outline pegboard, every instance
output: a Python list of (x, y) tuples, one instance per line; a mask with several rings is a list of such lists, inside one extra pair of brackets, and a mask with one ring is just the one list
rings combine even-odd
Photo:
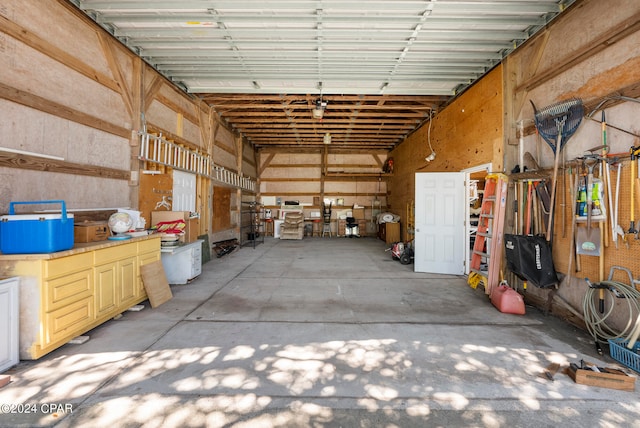
[[(638, 256), (640, 249), (640, 241), (637, 234), (628, 234), (630, 226), (632, 197), (631, 196), (631, 161), (628, 159), (621, 161), (621, 170), (619, 196), (618, 223), (624, 231), (628, 246), (618, 237), (618, 247), (613, 244), (610, 217), (609, 206), (606, 202), (607, 219), (604, 225), (606, 230), (605, 239), (602, 244), (603, 258), (603, 278), (600, 278), (600, 261), (598, 256), (579, 256), (581, 271), (572, 273), (573, 276), (580, 278), (588, 277), (593, 281), (607, 279), (611, 266), (620, 266), (628, 269), (632, 272), (634, 280), (640, 278), (640, 260)], [(565, 227), (566, 237), (562, 237), (562, 222), (561, 207), (557, 201), (553, 245), (553, 251), (556, 271), (567, 273), (569, 251), (574, 251), (570, 233), (571, 229), (571, 198), (569, 185), (565, 194), (567, 202), (565, 207), (567, 211)], [(635, 227), (637, 230), (640, 217), (640, 196), (639, 198), (640, 188), (637, 188), (640, 184), (637, 180), (634, 186), (635, 212)], [(612, 195), (615, 202), (615, 190), (617, 174), (617, 166), (613, 165), (610, 170)], [(625, 283), (629, 282), (627, 275), (618, 272), (613, 279)], [(559, 175), (558, 186), (558, 196), (561, 196), (561, 190), (562, 170)], [(594, 171), (594, 177), (603, 179), (597, 166)], [(597, 223), (593, 223), (594, 233), (597, 233)], [(580, 226), (585, 226), (585, 222), (580, 222)], [(566, 183), (570, 182), (569, 175)], [(576, 264), (574, 260), (574, 269)]]

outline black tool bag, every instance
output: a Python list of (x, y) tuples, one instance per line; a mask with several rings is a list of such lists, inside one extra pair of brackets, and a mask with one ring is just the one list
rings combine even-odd
[(527, 281), (541, 288), (549, 288), (554, 286), (559, 282), (556, 273), (553, 262), (551, 248), (543, 236), (532, 236), (505, 234), (504, 238), (507, 263), (507, 267), (522, 280)]

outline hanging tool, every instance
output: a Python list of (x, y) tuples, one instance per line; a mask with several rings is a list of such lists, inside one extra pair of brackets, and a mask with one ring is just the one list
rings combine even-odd
[(631, 165), (630, 186), (630, 199), (631, 203), (630, 214), (630, 227), (627, 234), (635, 234), (637, 240), (638, 236), (638, 231), (635, 224), (635, 190), (634, 188), (636, 180), (636, 171), (637, 167), (636, 162), (640, 156), (640, 146), (632, 146), (630, 150)]
[(532, 212), (532, 208), (533, 187), (532, 180), (528, 180), (527, 195), (526, 219), (525, 228), (525, 235), (531, 235)]
[(578, 98), (554, 104), (538, 111), (532, 101), (531, 102), (534, 112), (535, 122), (536, 128), (551, 148), (554, 154), (554, 169), (552, 181), (549, 216), (546, 237), (547, 242), (551, 242), (553, 233), (552, 228), (554, 213), (555, 199), (559, 161), (563, 147), (568, 141), (570, 137), (574, 134), (582, 120), (584, 113), (583, 101)]
[[(610, 197), (611, 198), (609, 189), (610, 185), (609, 180), (609, 176), (605, 174), (605, 169), (609, 170), (608, 169), (608, 160), (607, 158), (609, 150), (607, 144), (607, 128), (605, 111), (604, 108), (601, 115), (602, 125), (601, 123), (602, 133), (602, 140), (601, 163), (600, 176), (604, 182), (604, 190), (603, 188), (604, 199), (610, 201)], [(608, 247), (608, 230), (605, 226), (604, 231), (605, 243), (605, 247)], [(602, 204), (602, 212), (604, 215), (605, 209), (605, 202), (603, 199)], [(606, 222), (606, 217), (604, 221)]]
[(620, 180), (622, 163), (617, 163), (616, 186), (613, 192), (611, 188), (610, 167), (609, 163), (607, 163), (606, 168), (607, 179), (609, 188), (609, 205), (612, 239), (617, 250), (618, 246), (618, 236), (620, 236), (628, 249), (629, 244), (626, 238), (625, 232), (618, 222), (619, 200)]

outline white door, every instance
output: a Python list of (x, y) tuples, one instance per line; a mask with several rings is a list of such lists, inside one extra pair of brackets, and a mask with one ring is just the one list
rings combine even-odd
[(460, 275), (464, 274), (465, 242), (465, 173), (416, 173), (415, 184), (415, 247), (414, 270), (418, 272), (424, 272)]
[(177, 170), (174, 170), (173, 177), (172, 211), (183, 211), (196, 212), (195, 202), (196, 196), (196, 175)]

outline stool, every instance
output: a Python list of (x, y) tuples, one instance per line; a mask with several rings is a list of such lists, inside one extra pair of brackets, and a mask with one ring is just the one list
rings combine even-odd
[(331, 237), (332, 237), (331, 227), (331, 223), (326, 223), (326, 221), (323, 225), (322, 237), (324, 237), (326, 232), (327, 233), (328, 233), (330, 238)]
[(320, 225), (321, 220), (319, 219), (314, 219), (313, 222), (312, 227), (313, 225), (313, 231), (312, 236), (316, 236), (320, 237), (321, 236)]

